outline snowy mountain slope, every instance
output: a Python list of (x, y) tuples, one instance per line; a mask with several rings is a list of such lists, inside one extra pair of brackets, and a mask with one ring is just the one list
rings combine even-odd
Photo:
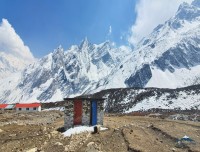
[[(116, 48), (113, 44), (108, 41), (98, 45), (89, 43), (87, 39), (85, 39), (80, 46), (73, 45), (68, 51), (64, 51), (61, 46), (48, 55), (33, 64), (29, 65), (23, 72), (17, 86), (15, 84), (12, 90), (12, 94), (10, 94), (6, 97), (1, 94), (0, 96), (2, 100), (9, 102), (20, 102), (43, 101), (56, 101), (61, 100), (65, 97), (70, 96), (74, 96), (79, 95), (83, 93), (89, 88), (103, 79), (111, 73), (112, 69), (122, 62), (122, 60), (132, 51), (128, 47), (124, 47)], [(4, 92), (9, 91), (5, 86)]]
[(92, 97), (102, 97), (106, 99), (105, 102), (105, 111), (109, 113), (127, 113), (135, 111), (153, 109), (153, 108), (166, 109), (179, 109), (183, 110), (190, 109), (199, 109), (200, 107), (200, 85), (195, 85), (197, 86), (192, 86), (184, 88), (174, 89), (170, 89), (148, 88), (124, 88), (112, 89), (104, 90), (94, 94), (90, 95), (87, 96)]
[(90, 44), (86, 38), (79, 46), (75, 45), (71, 46), (68, 50), (64, 51), (61, 46), (48, 55), (25, 68), (21, 74), (19, 74), (17, 79), (8, 78), (4, 81), (10, 83), (7, 87), (3, 80), (0, 80), (0, 85), (1, 89), (0, 96), (0, 102), (27, 102), (40, 101), (45, 102), (62, 100), (65, 97), (71, 97), (85, 94), (89, 94), (106, 89), (113, 88), (144, 87), (173, 88), (182, 87), (196, 84), (200, 84), (200, 27), (200, 8), (199, 1), (195, 0), (192, 4), (183, 3), (179, 8), (176, 14), (170, 19), (163, 24), (156, 27), (148, 37), (142, 39), (133, 52), (129, 47), (123, 46), (117, 47), (108, 41), (100, 44)]
[(21, 39), (17, 34), (14, 29), (6, 19), (3, 19), (1, 24), (0, 25), (0, 77), (1, 79), (21, 70), (23, 70), (25, 67), (26, 66), (34, 61), (34, 58), (30, 51), (28, 47), (24, 45), (23, 41)]
[[(180, 6), (175, 16), (170, 19), (163, 24), (156, 27), (152, 33), (147, 37), (140, 41), (132, 55), (118, 67), (115, 74), (114, 74), (107, 80), (108, 84), (105, 88), (110, 88), (115, 87), (115, 81), (122, 87), (156, 87), (173, 88), (182, 87), (195, 84), (199, 84), (200, 82), (198, 78), (199, 76), (200, 70), (198, 65), (200, 64), (200, 9), (198, 1), (194, 1), (191, 5), (184, 3)], [(120, 79), (117, 77), (120, 76)], [(192, 72), (192, 74), (188, 73)]]
[(1, 101), (0, 103), (8, 103), (9, 101), (8, 97), (11, 95), (13, 96), (13, 100), (18, 99), (16, 98), (21, 98), (22, 94), (17, 90), (16, 89), (14, 95), (13, 93), (13, 89), (16, 88), (20, 81), (20, 77), (21, 73), (19, 72), (14, 72), (16, 73), (12, 73), (9, 77), (5, 77), (2, 79), (0, 79), (0, 89), (1, 87), (0, 96), (0, 101)]

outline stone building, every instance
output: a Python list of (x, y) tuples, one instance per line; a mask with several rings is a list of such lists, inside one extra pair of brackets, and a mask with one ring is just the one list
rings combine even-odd
[(90, 126), (99, 125), (103, 125), (104, 107), (104, 99), (100, 98), (101, 99), (93, 98), (64, 98), (65, 104), (65, 109), (64, 114), (65, 112), (64, 121), (64, 125), (65, 129), (71, 128), (72, 127), (76, 125), (92, 125)]

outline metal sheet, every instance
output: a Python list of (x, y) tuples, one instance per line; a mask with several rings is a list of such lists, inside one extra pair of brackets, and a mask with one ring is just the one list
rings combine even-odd
[(5, 109), (13, 109), (15, 105), (7, 105)]
[(78, 100), (77, 100), (75, 101), (74, 102), (74, 125), (81, 125), (82, 121), (82, 101)]
[(91, 111), (92, 109), (91, 115), (92, 119), (90, 120), (92, 120), (91, 125), (94, 126), (92, 125), (97, 125), (97, 102), (96, 101), (92, 101), (92, 105), (91, 108), (92, 106)]

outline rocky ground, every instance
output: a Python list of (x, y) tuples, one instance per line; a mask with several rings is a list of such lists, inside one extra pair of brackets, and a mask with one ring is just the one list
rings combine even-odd
[[(6, 152), (19, 151), (36, 152), (34, 151), (55, 152), (71, 151), (84, 152), (82, 151), (93, 152), (101, 151), (105, 152), (112, 151), (124, 152), (128, 151), (133, 152), (137, 151), (148, 152), (153, 152), (158, 151), (162, 152), (175, 151), (179, 152), (196, 151), (200, 151), (200, 122), (184, 121), (178, 121), (160, 118), (153, 118), (149, 116), (117, 115), (107, 115), (104, 119), (104, 126), (109, 129), (96, 134), (88, 133), (84, 133), (77, 135), (73, 135), (70, 137), (64, 137), (62, 133), (63, 121), (63, 113), (58, 111), (45, 111), (47, 112), (25, 113), (17, 113), (13, 112), (5, 113), (0, 113), (0, 151)], [(178, 143), (178, 139), (182, 138), (185, 134), (194, 140), (193, 142), (186, 142)]]

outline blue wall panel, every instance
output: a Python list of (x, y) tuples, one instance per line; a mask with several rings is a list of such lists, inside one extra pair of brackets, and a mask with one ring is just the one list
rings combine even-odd
[(92, 101), (92, 126), (95, 125), (97, 125), (97, 102), (96, 101)]

